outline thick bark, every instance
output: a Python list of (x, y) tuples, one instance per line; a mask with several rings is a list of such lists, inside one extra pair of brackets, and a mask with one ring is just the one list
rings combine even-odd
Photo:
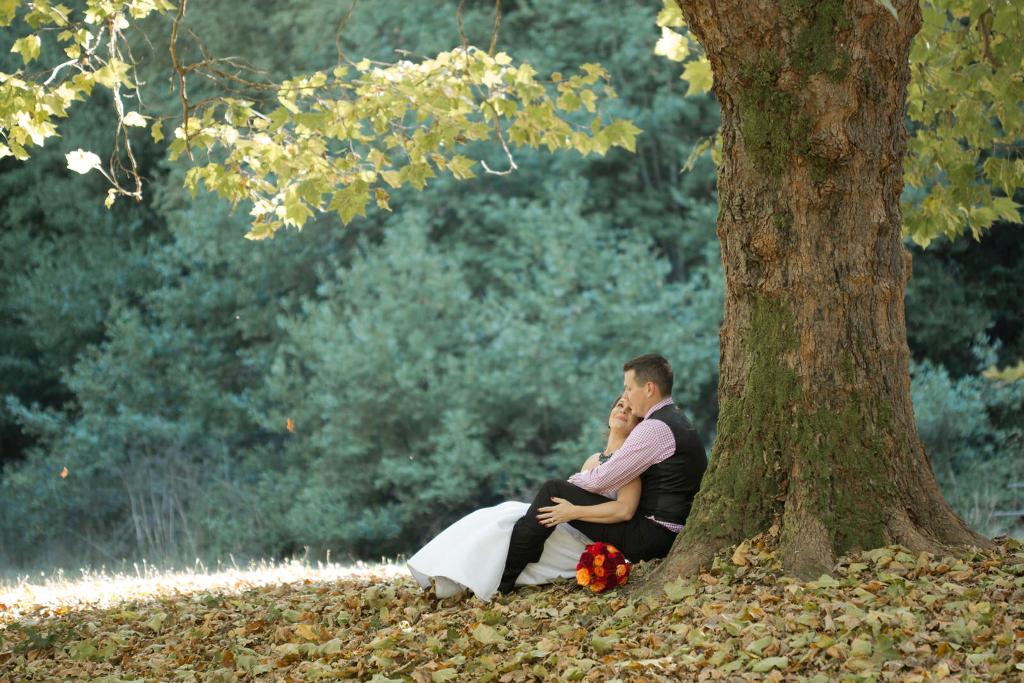
[(911, 259), (901, 240), (902, 159), (905, 152), (904, 110), (910, 41), (921, 25), (917, 0), (895, 0), (898, 20), (871, 0), (678, 0), (693, 33), (709, 54), (722, 113), (723, 156), (718, 175), (720, 210), (717, 227), (726, 279), (726, 300), (721, 336), (718, 433), (708, 473), (687, 524), (653, 581), (657, 583), (706, 564), (718, 549), (767, 530), (777, 535), (784, 567), (801, 576), (828, 572), (838, 554), (893, 543), (935, 552), (961, 545), (988, 545), (988, 541), (970, 530), (944, 502), (917, 434), (910, 398), (904, 294)]

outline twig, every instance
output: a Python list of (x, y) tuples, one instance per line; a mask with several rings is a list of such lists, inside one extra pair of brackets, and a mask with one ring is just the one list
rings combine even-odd
[[(111, 89), (115, 111), (118, 121), (117, 131), (115, 135), (114, 148), (109, 165), (110, 179), (117, 193), (132, 197), (137, 200), (142, 200), (142, 182), (138, 172), (138, 165), (133, 153), (127, 128), (124, 122), (124, 107), (121, 95), (121, 83), (117, 80)], [(114, 19), (108, 19), (108, 26), (109, 37), (108, 46), (108, 52), (111, 62), (120, 61), (120, 53), (118, 49), (118, 30)], [(127, 172), (134, 181), (135, 187), (134, 192), (124, 189), (117, 180), (118, 170)], [(124, 147), (130, 165), (126, 168), (120, 161), (120, 153), (122, 138), (124, 143)]]
[(351, 63), (345, 56), (341, 44), (344, 31), (356, 7), (358, 0), (352, 0), (350, 7), (346, 14), (339, 23), (335, 35), (335, 42), (338, 58), (339, 65), (343, 62)]
[(978, 20), (978, 29), (982, 36), (983, 43), (983, 53), (988, 62), (995, 68), (1001, 67), (1001, 63), (993, 54), (991, 50), (991, 25), (993, 18), (993, 14), (991, 8), (981, 14)]
[(177, 53), (177, 41), (178, 31), (186, 10), (187, 0), (179, 0), (178, 11), (172, 24), (169, 47), (169, 51), (173, 68), (177, 75), (178, 79), (179, 98), (182, 105), (183, 119), (182, 127), (184, 134), (186, 149), (189, 159), (194, 161), (190, 144), (189, 129), (189, 104), (187, 96), (185, 73), (180, 64)]
[(489, 174), (502, 176), (509, 175), (516, 170), (518, 167), (506, 142), (500, 124), (499, 114), (491, 103), (487, 101), (486, 106), (491, 109), (494, 116), (495, 135), (504, 150), (509, 163), (509, 169), (502, 171), (496, 171), (490, 168), (483, 159), (480, 163), (484, 170)]
[(501, 7), (501, 0), (495, 0), (495, 16), (490, 44), (488, 52), (488, 56), (493, 56), (496, 48), (499, 30), (502, 18)]
[(67, 61), (56, 66), (53, 70), (51, 74), (43, 83), (44, 86), (48, 86), (65, 67), (73, 65), (77, 63), (78, 59), (72, 59)]
[(458, 34), (460, 38), (464, 52), (468, 52), (469, 44), (463, 29), (462, 12), (466, 0), (460, 0), (456, 10), (456, 18)]

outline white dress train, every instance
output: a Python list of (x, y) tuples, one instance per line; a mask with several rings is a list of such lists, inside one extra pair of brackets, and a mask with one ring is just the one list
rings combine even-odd
[[(489, 601), (497, 590), (507, 555), (513, 526), (529, 509), (529, 503), (510, 501), (492, 507), (476, 510), (445, 529), (408, 560), (407, 565), (414, 578), (426, 590), (433, 580), (438, 598), (448, 597), (467, 588), (483, 601)], [(516, 585), (534, 585), (548, 583), (560, 578), (574, 578), (579, 557), (591, 541), (579, 531), (567, 524), (559, 524), (547, 540), (541, 558), (527, 566), (517, 579)]]

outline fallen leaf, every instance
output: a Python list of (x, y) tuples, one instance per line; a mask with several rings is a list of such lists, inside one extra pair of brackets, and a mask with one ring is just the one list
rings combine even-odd
[(743, 542), (737, 546), (731, 558), (732, 563), (739, 566), (746, 566), (749, 564), (748, 557), (750, 548), (748, 542)]
[(619, 642), (619, 638), (615, 637), (602, 637), (594, 634), (591, 639), (591, 644), (596, 653), (603, 655), (613, 650), (614, 645)]
[(471, 632), (474, 639), (481, 643), (487, 645), (502, 642), (506, 639), (494, 628), (483, 623), (479, 623)]
[(752, 665), (751, 670), (756, 673), (764, 673), (774, 669), (787, 667), (789, 663), (788, 657), (784, 656), (778, 656), (774, 657), (768, 657), (760, 660)]
[(311, 625), (303, 623), (295, 625), (294, 629), (295, 633), (302, 638), (309, 641), (315, 641), (319, 640), (319, 637), (314, 629)]
[(674, 581), (668, 582), (662, 587), (667, 597), (673, 602), (677, 602), (686, 597), (694, 596), (696, 593), (696, 588), (691, 582), (680, 577)]

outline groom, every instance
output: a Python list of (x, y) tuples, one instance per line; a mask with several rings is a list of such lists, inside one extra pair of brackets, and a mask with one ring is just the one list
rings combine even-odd
[(600, 504), (610, 500), (596, 492), (617, 489), (639, 476), (641, 480), (641, 495), (635, 515), (628, 521), (616, 523), (599, 523), (576, 520), (569, 523), (592, 540), (613, 544), (632, 562), (666, 556), (686, 519), (707, 465), (704, 448), (694, 428), (672, 400), (673, 373), (669, 361), (658, 355), (647, 353), (624, 364), (624, 397), (634, 415), (643, 417), (611, 459), (589, 471), (575, 474), (567, 480), (549, 480), (541, 488), (526, 514), (515, 523), (499, 590), (505, 594), (514, 590), (516, 579), (526, 566), (540, 558), (545, 541), (553, 530), (537, 521), (538, 509), (552, 504), (551, 497), (563, 498), (576, 505)]

